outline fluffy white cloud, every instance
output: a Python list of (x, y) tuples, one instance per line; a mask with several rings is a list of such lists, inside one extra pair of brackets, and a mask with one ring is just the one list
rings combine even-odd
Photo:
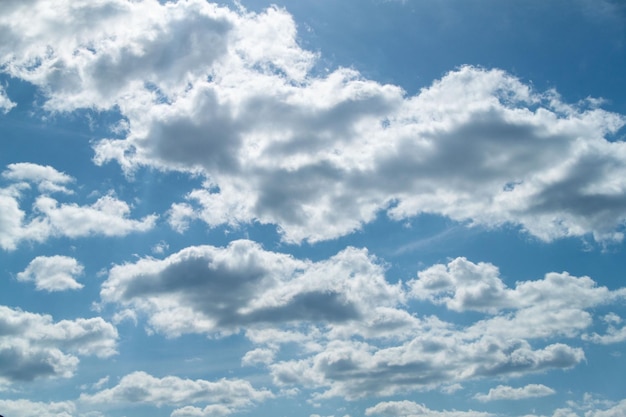
[(480, 401), (485, 402), (497, 400), (516, 400), (548, 396), (553, 394), (556, 392), (551, 388), (541, 384), (530, 384), (523, 387), (517, 388), (501, 385), (498, 386), (489, 390), (488, 394), (478, 394), (473, 397)]
[[(221, 379), (214, 382), (203, 380), (193, 380), (170, 376), (158, 378), (144, 372), (134, 372), (123, 377), (114, 387), (92, 394), (81, 394), (79, 401), (88, 404), (107, 404), (111, 405), (130, 404), (149, 404), (159, 406), (184, 406), (172, 412), (172, 416), (194, 416), (227, 415), (273, 397), (272, 393), (265, 389), (256, 390), (248, 381), (237, 379)], [(208, 404), (203, 408), (194, 407), (190, 404)]]
[(1, 6), (0, 31), (5, 41), (0, 49), (0, 62), (7, 73), (39, 86), (47, 94), (46, 108), (53, 110), (88, 108), (119, 109), (128, 126), (123, 139), (101, 140), (96, 146), (96, 163), (117, 160), (128, 172), (142, 165), (204, 174), (208, 185), (189, 194), (188, 201), (172, 205), (171, 224), (181, 230), (193, 218), (214, 225), (257, 221), (277, 225), (286, 241), (323, 240), (351, 233), (383, 212), (397, 220), (431, 212), (476, 225), (494, 226), (511, 223), (542, 239), (591, 234), (598, 240), (622, 240), (626, 211), (626, 143), (605, 139), (624, 125), (625, 117), (596, 108), (597, 101), (568, 104), (553, 91), (540, 93), (503, 71), (462, 66), (411, 97), (400, 88), (366, 79), (356, 71), (340, 68), (319, 76), (312, 71), (317, 55), (298, 46), (296, 25), (288, 12), (273, 7), (261, 13), (230, 9), (199, 0), (172, 2), (107, 0), (95, 3), (63, 0), (52, 8), (44, 1), (31, 1), (28, 6), (5, 2)]
[(494, 415), (490, 413), (473, 411), (438, 411), (432, 410), (421, 404), (404, 400), (406, 401), (392, 401), (379, 403), (372, 407), (366, 409), (365, 415), (379, 415), (391, 417), (476, 417), (488, 417)]
[(411, 297), (429, 300), (436, 304), (443, 304), (449, 309), (462, 312), (471, 310), (493, 314), (494, 317), (479, 321), (467, 330), (471, 333), (480, 334), (486, 331), (500, 337), (542, 338), (559, 335), (571, 337), (579, 334), (592, 324), (592, 316), (587, 310), (596, 306), (609, 304), (626, 298), (626, 288), (611, 291), (603, 286), (598, 286), (590, 277), (574, 277), (565, 272), (561, 273), (549, 273), (541, 280), (517, 282), (514, 289), (507, 288), (499, 275), (498, 268), (491, 264), (483, 263), (473, 263), (464, 258), (456, 258), (446, 265), (438, 264), (419, 272), (418, 278), (408, 282)]
[[(153, 214), (140, 219), (129, 218), (131, 208), (127, 203), (109, 195), (102, 196), (91, 205), (79, 205), (75, 203), (61, 203), (47, 194), (51, 192), (72, 193), (64, 185), (74, 181), (72, 177), (58, 171), (51, 167), (28, 163), (10, 164), (7, 170), (3, 172), (3, 177), (12, 183), (5, 188), (0, 188), (0, 247), (6, 250), (14, 250), (21, 241), (43, 242), (51, 237), (63, 236), (74, 238), (96, 235), (111, 236), (122, 236), (130, 233), (147, 231), (154, 227), (157, 217)], [(29, 183), (37, 184), (40, 195), (34, 197), (34, 202), (29, 213), (20, 208), (20, 201), (29, 187)]]
[(83, 267), (76, 259), (65, 256), (39, 256), (32, 260), (23, 272), (17, 274), (18, 281), (33, 282), (38, 290), (55, 291), (74, 290), (82, 288), (84, 286), (76, 281), (76, 277), (81, 275), (83, 271)]
[(325, 398), (337, 396), (350, 399), (385, 396), (417, 390), (425, 390), (468, 379), (499, 376), (516, 376), (558, 368), (571, 368), (585, 359), (582, 349), (560, 344), (553, 344), (541, 349), (533, 349), (528, 342), (519, 340), (501, 340), (488, 336), (469, 341), (453, 333), (446, 336), (437, 336), (425, 333), (404, 344), (381, 348), (364, 342), (348, 341), (331, 341), (325, 346), (323, 351), (308, 358), (278, 362), (270, 366), (275, 383), (279, 385), (300, 385), (315, 389), (326, 389), (316, 397)]
[[(169, 336), (178, 336), (185, 333), (229, 334), (246, 326), (245, 336), (257, 346), (242, 358), (242, 365), (266, 365), (276, 384), (282, 387), (303, 386), (313, 389), (319, 398), (393, 395), (412, 390), (443, 389), (467, 380), (497, 376), (515, 377), (553, 369), (568, 369), (585, 360), (582, 348), (563, 343), (563, 338), (589, 337), (584, 333), (593, 323), (593, 308), (621, 301), (626, 294), (624, 288), (612, 291), (598, 285), (590, 277), (575, 277), (565, 273), (548, 273), (542, 280), (517, 282), (514, 289), (506, 286), (494, 265), (457, 258), (444, 265), (436, 265), (419, 272), (416, 279), (391, 285), (385, 280), (383, 268), (366, 251), (349, 248), (328, 259), (315, 262), (299, 260), (287, 255), (263, 250), (257, 243), (240, 239), (223, 248), (208, 246), (189, 247), (162, 260), (145, 258), (133, 263), (114, 266), (102, 286), (102, 302), (115, 304), (126, 314), (134, 312), (146, 319), (150, 327)], [(416, 298), (440, 304), (457, 311), (474, 310), (480, 314), (472, 321), (462, 325), (410, 314), (405, 304)], [(302, 356), (297, 359), (283, 357), (281, 350), (286, 343), (298, 345)], [(605, 319), (614, 324), (617, 315)]]
[(0, 400), (0, 409), (6, 416), (35, 417), (71, 417), (75, 416), (76, 408), (73, 402), (68, 401), (60, 402), (52, 402), (48, 403), (40, 402), (35, 402), (21, 399), (19, 400)]
[(74, 178), (64, 173), (58, 171), (50, 166), (44, 166), (32, 163), (14, 163), (8, 165), (6, 170), (2, 174), (3, 177), (11, 181), (18, 182), (22, 181), (29, 183), (35, 183), (38, 187), (39, 191), (43, 193), (50, 192), (61, 192), (69, 194), (73, 192), (64, 186), (74, 182)]
[(226, 333), (237, 330), (240, 326), (310, 322), (343, 323), (375, 315), (379, 308), (394, 307), (404, 297), (400, 285), (390, 285), (385, 280), (382, 267), (364, 250), (349, 248), (327, 260), (318, 262), (302, 261), (287, 255), (263, 250), (258, 244), (247, 240), (232, 241), (226, 248), (207, 246), (189, 247), (162, 260), (147, 257), (135, 263), (115, 266), (110, 270), (108, 279), (103, 283), (101, 294), (103, 301), (132, 307), (148, 316), (150, 325), (157, 330), (174, 336), (189, 332)]
[[(359, 328), (373, 326), (367, 318), (342, 328), (333, 328), (325, 332), (326, 341), (318, 335), (313, 338), (321, 342), (309, 357), (295, 360), (277, 360), (269, 366), (275, 381), (279, 385), (301, 385), (322, 390), (320, 397), (339, 396), (348, 397), (392, 395), (405, 391), (446, 387), (469, 379), (508, 375), (513, 377), (555, 368), (567, 369), (580, 363), (585, 357), (583, 350), (560, 342), (544, 345), (544, 341), (578, 337), (589, 338), (583, 332), (593, 324), (592, 310), (598, 306), (621, 302), (626, 295), (626, 289), (611, 291), (587, 277), (574, 277), (566, 273), (548, 273), (542, 280), (517, 282), (514, 289), (508, 288), (501, 279), (497, 267), (483, 263), (475, 264), (464, 258), (457, 258), (444, 265), (436, 265), (418, 273), (418, 278), (407, 283), (408, 296), (430, 301), (458, 311), (475, 310), (486, 315), (462, 326), (434, 319), (407, 318), (403, 321), (410, 324), (388, 329), (391, 339), (380, 338), (380, 333), (373, 337)], [(538, 394), (533, 385), (508, 394)], [(251, 338), (257, 343), (270, 345), (280, 338)], [(617, 316), (611, 315), (604, 319), (611, 323), (620, 322)], [(366, 341), (355, 342), (353, 335), (366, 336)], [(401, 310), (395, 310), (393, 316), (398, 316)], [(496, 396), (502, 389), (491, 394)]]
[(0, 306), (0, 383), (9, 384), (16, 381), (27, 381), (43, 377), (71, 377), (80, 361), (77, 356), (94, 355), (105, 358), (116, 354), (117, 331), (114, 326), (100, 318), (65, 320), (54, 322), (50, 316), (31, 313)]

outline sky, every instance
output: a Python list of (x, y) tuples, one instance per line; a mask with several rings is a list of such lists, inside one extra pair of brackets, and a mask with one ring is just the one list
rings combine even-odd
[(6, 417), (132, 417), (286, 416), (323, 417), (614, 417), (626, 415), (626, 286), (624, 278), (626, 247), (626, 6), (619, 0), (459, 0), (227, 1), (215, 4), (205, 0), (5, 0), (0, 5), (0, 413)]

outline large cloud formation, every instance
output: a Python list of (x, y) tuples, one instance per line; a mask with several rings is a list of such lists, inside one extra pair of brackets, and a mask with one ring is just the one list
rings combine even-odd
[(199, 172), (207, 177), (206, 186), (189, 194), (188, 201), (173, 204), (170, 216), (172, 225), (181, 231), (192, 219), (201, 219), (211, 226), (256, 221), (277, 225), (287, 242), (318, 241), (351, 233), (383, 212), (394, 219), (404, 219), (423, 213), (435, 213), (472, 224), (494, 226), (510, 223), (543, 240), (591, 234), (598, 240), (622, 240), (626, 214), (626, 144), (608, 139), (624, 125), (625, 117), (599, 109), (597, 99), (569, 105), (554, 91), (538, 92), (507, 72), (466, 66), (450, 72), (412, 97), (398, 87), (368, 80), (352, 69), (339, 68), (322, 75), (316, 68), (316, 55), (298, 46), (296, 25), (288, 12), (273, 7), (261, 13), (230, 9), (198, 0), (173, 2), (105, 0), (99, 3), (60, 1), (51, 10), (45, 1), (1, 4), (0, 32), (5, 40), (0, 48), (0, 66), (12, 76), (29, 81), (46, 93), (45, 109), (67, 112), (78, 108), (119, 109), (126, 130), (122, 138), (104, 139), (95, 145), (97, 163), (116, 160), (129, 172), (141, 166)]
[[(317, 399), (338, 396), (349, 399), (397, 394), (408, 391), (450, 387), (467, 380), (499, 376), (517, 377), (546, 370), (572, 368), (585, 359), (585, 353), (576, 341), (582, 338), (603, 343), (616, 332), (621, 319), (612, 312), (607, 335), (587, 334), (594, 321), (592, 308), (619, 304), (626, 296), (626, 289), (611, 290), (596, 284), (590, 277), (577, 277), (564, 273), (549, 273), (541, 280), (517, 282), (515, 288), (508, 288), (494, 265), (457, 258), (444, 265), (435, 265), (419, 272), (414, 280), (392, 284), (386, 280), (384, 268), (364, 250), (349, 248), (325, 260), (313, 262), (266, 250), (250, 240), (237, 240), (224, 247), (202, 246), (186, 248), (163, 259), (146, 258), (111, 268), (101, 292), (103, 302), (116, 304), (126, 314), (145, 316), (151, 329), (173, 338), (188, 333), (204, 333), (211, 336), (227, 335), (245, 328), (245, 336), (257, 346), (242, 358), (242, 365), (266, 367), (278, 387), (302, 386), (315, 390)], [(479, 318), (462, 325), (412, 313), (409, 303), (426, 302), (456, 311), (476, 311)], [(282, 356), (281, 346), (294, 343), (302, 352), (299, 358)]]

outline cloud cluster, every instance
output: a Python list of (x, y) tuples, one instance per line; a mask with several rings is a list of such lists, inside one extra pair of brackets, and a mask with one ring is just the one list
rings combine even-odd
[(478, 394), (473, 397), (480, 401), (485, 402), (497, 400), (516, 400), (548, 396), (556, 393), (555, 390), (542, 384), (530, 384), (523, 387), (517, 388), (501, 385), (489, 390), (488, 394)]
[(118, 335), (116, 328), (101, 318), (97, 318), (54, 321), (50, 316), (21, 311), (0, 305), (0, 385), (4, 385), (46, 377), (71, 377), (79, 364), (79, 356), (91, 355), (106, 358), (116, 354), (116, 346)]
[(476, 417), (490, 417), (494, 414), (484, 412), (468, 411), (440, 411), (432, 410), (421, 404), (409, 401), (390, 401), (388, 402), (381, 402), (372, 407), (368, 408), (365, 413), (366, 416), (377, 415), (391, 417)]
[(29, 5), (1, 4), (0, 32), (6, 40), (0, 48), (0, 66), (12, 76), (31, 82), (46, 93), (45, 107), (52, 111), (69, 111), (79, 108), (119, 109), (127, 128), (122, 139), (103, 139), (95, 145), (97, 163), (115, 160), (128, 172), (143, 166), (203, 173), (208, 185), (189, 194), (188, 201), (172, 205), (172, 225), (181, 230), (189, 220), (199, 219), (212, 226), (257, 221), (276, 225), (287, 242), (318, 241), (351, 233), (383, 212), (397, 220), (431, 212), (469, 223), (491, 227), (511, 223), (544, 240), (591, 234), (598, 240), (622, 240), (626, 212), (626, 145), (607, 139), (625, 124), (624, 116), (598, 109), (596, 99), (569, 105), (553, 91), (538, 92), (505, 71), (463, 67), (449, 73), (413, 96), (407, 96), (401, 88), (366, 79), (355, 70), (340, 68), (321, 74), (315, 70), (316, 55), (298, 46), (296, 24), (286, 11), (274, 7), (257, 14), (240, 8), (233, 10), (200, 0), (173, 2), (106, 0), (95, 4), (64, 1), (51, 10), (44, 1), (31, 1)]
[[(28, 163), (9, 164), (2, 176), (9, 184), (4, 188), (0, 188), (0, 249), (13, 250), (23, 241), (43, 242), (49, 238), (63, 236), (73, 238), (85, 237), (94, 235), (111, 236), (123, 236), (133, 232), (147, 231), (154, 227), (157, 215), (150, 215), (140, 219), (129, 218), (130, 206), (125, 202), (118, 199), (111, 195), (105, 195), (89, 205), (81, 205), (74, 203), (61, 203), (50, 195), (56, 192), (73, 194), (66, 186), (74, 181), (74, 178), (51, 167)], [(23, 211), (20, 202), (30, 188), (35, 183), (40, 194), (36, 196), (29, 212)]]
[[(203, 380), (193, 380), (170, 376), (158, 378), (144, 372), (134, 372), (123, 377), (114, 388), (105, 389), (94, 394), (82, 394), (79, 399), (83, 404), (106, 404), (113, 405), (136, 404), (151, 404), (160, 407), (165, 405), (182, 407), (172, 412), (171, 417), (187, 417), (224, 416), (249, 407), (254, 404), (273, 397), (272, 393), (265, 389), (256, 390), (248, 381), (237, 379), (224, 379), (214, 382)], [(197, 407), (190, 404), (208, 404), (202, 407)]]
[[(242, 358), (243, 366), (266, 366), (279, 387), (302, 386), (315, 390), (319, 398), (338, 396), (351, 399), (367, 396), (392, 395), (413, 390), (442, 389), (466, 380), (498, 376), (514, 377), (554, 369), (569, 369), (586, 359), (581, 347), (563, 343), (562, 338), (608, 338), (586, 333), (593, 323), (592, 308), (619, 302), (626, 297), (626, 289), (611, 290), (597, 285), (590, 277), (575, 277), (565, 273), (549, 273), (541, 280), (517, 282), (514, 289), (506, 286), (494, 265), (457, 258), (444, 265), (435, 265), (419, 272), (414, 280), (392, 284), (386, 281), (383, 267), (364, 250), (349, 248), (326, 260), (313, 262), (266, 250), (249, 240), (238, 240), (223, 248), (210, 246), (189, 247), (162, 260), (148, 258), (112, 267), (100, 293), (104, 303), (115, 303), (124, 313), (146, 317), (151, 329), (173, 338), (189, 332), (223, 336), (246, 328), (245, 336), (257, 346)], [(441, 304), (454, 311), (477, 311), (479, 318), (463, 325), (414, 315), (408, 305), (415, 301)], [(302, 350), (301, 358), (284, 358), (280, 350), (283, 345), (295, 343)], [(532, 385), (521, 389), (527, 395), (538, 394)], [(486, 396), (496, 398), (499, 390)]]

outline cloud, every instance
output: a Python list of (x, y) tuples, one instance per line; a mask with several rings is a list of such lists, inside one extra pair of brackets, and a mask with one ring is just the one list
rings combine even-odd
[(253, 366), (261, 364), (267, 365), (273, 362), (275, 354), (275, 350), (269, 349), (257, 348), (246, 353), (242, 359), (242, 366)]
[(65, 320), (54, 322), (50, 316), (31, 313), (0, 306), (0, 383), (7, 384), (20, 381), (29, 381), (44, 377), (62, 377), (67, 378), (72, 376), (79, 362), (78, 356), (95, 356), (106, 358), (116, 354), (117, 331), (114, 326), (100, 318)]
[(434, 389), (446, 384), (477, 378), (503, 376), (515, 376), (561, 368), (566, 369), (575, 366), (585, 358), (583, 350), (560, 344), (553, 344), (541, 349), (533, 349), (528, 342), (519, 340), (500, 340), (487, 336), (471, 341), (465, 340), (459, 335), (452, 334), (445, 337), (425, 333), (402, 345), (380, 348), (364, 342), (346, 341), (331, 341), (325, 346), (323, 351), (308, 358), (282, 361), (270, 366), (274, 382), (280, 386), (299, 385), (315, 389), (326, 388), (316, 398), (342, 397), (353, 400), (358, 398), (388, 396), (410, 391)]
[[(258, 243), (240, 239), (225, 247), (197, 246), (184, 249), (163, 259), (146, 258), (111, 268), (101, 291), (102, 302), (115, 304), (126, 315), (132, 312), (146, 319), (149, 327), (172, 338), (189, 332), (224, 336), (246, 327), (245, 335), (256, 346), (242, 358), (242, 365), (262, 365), (268, 368), (275, 384), (281, 387), (302, 386), (313, 390), (316, 398), (339, 396), (350, 399), (391, 395), (414, 390), (445, 389), (463, 381), (497, 376), (518, 377), (554, 369), (570, 369), (586, 359), (582, 348), (564, 343), (563, 338), (587, 337), (584, 332), (593, 324), (593, 308), (621, 301), (626, 294), (624, 289), (610, 290), (596, 284), (590, 277), (575, 277), (565, 273), (547, 273), (543, 279), (517, 282), (512, 289), (504, 283), (496, 266), (485, 263), (473, 263), (464, 258), (453, 259), (446, 265), (435, 265), (418, 272), (416, 279), (391, 285), (386, 281), (383, 267), (364, 250), (349, 248), (328, 259), (313, 262), (262, 249)], [(411, 314), (405, 304), (417, 298), (458, 311), (474, 310), (479, 315), (463, 325)], [(288, 343), (298, 347), (300, 358), (285, 357), (281, 347)], [(606, 319), (612, 323), (617, 320), (612, 316)]]
[[(196, 380), (184, 379), (174, 376), (169, 376), (158, 378), (144, 372), (134, 372), (121, 378), (117, 385), (111, 388), (100, 391), (94, 394), (81, 394), (79, 401), (85, 404), (121, 405), (126, 404), (148, 404), (160, 407), (166, 405), (183, 407), (174, 411), (171, 416), (191, 416), (227, 415), (273, 397), (272, 393), (265, 389), (256, 390), (248, 381), (237, 379), (223, 379), (213, 382), (200, 379)], [(189, 404), (207, 404), (202, 410)]]
[(377, 415), (392, 417), (478, 417), (488, 417), (494, 415), (490, 413), (473, 411), (438, 411), (432, 410), (421, 404), (404, 400), (406, 401), (392, 401), (379, 403), (372, 407), (367, 408), (365, 412), (366, 416)]
[(75, 416), (76, 408), (74, 403), (70, 401), (43, 403), (45, 402), (36, 402), (22, 399), (16, 400), (0, 400), (0, 408), (6, 416), (37, 417), (71, 417)]
[[(442, 389), (467, 380), (498, 376), (516, 377), (552, 369), (567, 369), (575, 366), (586, 358), (581, 348), (562, 343), (563, 338), (590, 338), (583, 332), (593, 324), (592, 311), (599, 306), (621, 302), (625, 295), (625, 289), (609, 290), (596, 284), (590, 277), (574, 277), (566, 273), (548, 273), (542, 280), (517, 282), (514, 289), (508, 288), (501, 279), (497, 266), (485, 263), (473, 263), (464, 258), (457, 258), (444, 265), (436, 265), (419, 272), (418, 279), (409, 281), (406, 286), (407, 298), (418, 298), (459, 311), (474, 310), (484, 315), (463, 324), (447, 323), (434, 318), (403, 318), (405, 324), (396, 328), (390, 326), (385, 333), (367, 334), (360, 327), (372, 327), (370, 319), (358, 320), (347, 326), (334, 325), (312, 339), (319, 343), (308, 355), (298, 359), (285, 359), (279, 353), (269, 367), (276, 384), (283, 386), (303, 385), (321, 391), (314, 395), (322, 398), (337, 396), (349, 398), (393, 395), (412, 390)], [(280, 335), (263, 338), (251, 333), (250, 340), (269, 346), (283, 339)], [(610, 315), (605, 321), (613, 323), (620, 320)], [(399, 317), (402, 310), (396, 308), (391, 315)], [(353, 339), (356, 334), (366, 339), (358, 342)], [(299, 343), (312, 343), (306, 337)]]
[(103, 301), (133, 308), (147, 315), (151, 327), (173, 337), (185, 333), (226, 333), (237, 331), (242, 326), (294, 324), (305, 322), (341, 323), (372, 315), (377, 308), (396, 305), (402, 296), (401, 289), (386, 282), (380, 265), (363, 250), (348, 248), (328, 260), (319, 262), (301, 261), (287, 255), (263, 250), (259, 244), (246, 240), (237, 240), (222, 248), (207, 246), (189, 247), (162, 260), (144, 258), (133, 264), (117, 265), (110, 270), (108, 278), (102, 285), (101, 296)]
[(487, 394), (478, 394), (473, 397), (481, 402), (485, 402), (497, 400), (518, 400), (522, 399), (542, 397), (551, 395), (556, 393), (553, 389), (541, 384), (531, 384), (518, 388), (508, 386), (500, 385), (495, 388), (490, 389)]
[[(51, 237), (62, 237), (77, 238), (95, 235), (112, 236), (123, 236), (133, 232), (142, 232), (152, 229), (156, 222), (157, 216), (153, 214), (137, 220), (129, 217), (131, 208), (127, 203), (109, 195), (102, 196), (91, 205), (79, 205), (75, 203), (61, 203), (47, 194), (51, 192), (73, 193), (63, 185), (72, 182), (73, 178), (50, 167), (28, 163), (10, 164), (7, 170), (3, 172), (3, 178), (13, 182), (4, 188), (0, 188), (0, 247), (6, 250), (14, 250), (21, 241), (43, 242)], [(30, 182), (37, 184), (40, 195), (36, 195), (30, 212), (24, 211), (20, 206), (20, 201), (26, 194)]]
[(122, 139), (102, 139), (95, 146), (95, 163), (117, 161), (128, 173), (142, 166), (204, 174), (207, 186), (191, 192), (186, 202), (174, 202), (170, 215), (172, 226), (181, 231), (189, 221), (199, 219), (210, 226), (256, 222), (276, 225), (286, 242), (327, 240), (353, 232), (383, 213), (397, 221), (430, 212), (473, 225), (494, 227), (510, 223), (543, 240), (592, 234), (597, 241), (621, 240), (626, 219), (626, 143), (607, 139), (624, 125), (626, 117), (599, 109), (597, 99), (574, 104), (563, 101), (555, 91), (537, 92), (521, 80), (501, 70), (465, 66), (450, 72), (410, 97), (399, 87), (368, 80), (354, 69), (338, 68), (321, 75), (314, 71), (317, 55), (298, 46), (296, 22), (284, 9), (270, 8), (260, 13), (230, 9), (202, 1), (160, 2), (107, 0), (94, 4), (61, 1), (54, 10), (47, 10), (45, 2), (31, 1), (28, 14), (16, 4), (2, 4), (0, 62), (5, 72), (38, 86), (46, 95), (45, 107), (52, 111), (69, 111), (80, 108), (118, 109), (128, 128)]
[(37, 290), (44, 290), (50, 292), (54, 291), (75, 290), (82, 288), (84, 286), (77, 282), (75, 278), (83, 273), (83, 266), (74, 258), (63, 256), (53, 256), (49, 257), (43, 256), (39, 256), (32, 260), (23, 272), (17, 274), (18, 281), (29, 282), (34, 282)]
[(0, 86), (0, 111), (5, 114), (9, 112), (12, 108), (16, 106), (16, 103), (12, 102), (6, 94), (4, 87)]
[(541, 280), (517, 282), (515, 289), (507, 288), (500, 276), (498, 268), (488, 263), (473, 263), (461, 257), (450, 261), (447, 265), (438, 264), (419, 272), (417, 279), (410, 280), (407, 284), (410, 289), (410, 296), (419, 299), (427, 299), (436, 304), (443, 304), (449, 309), (460, 312), (477, 311), (494, 315), (494, 317), (476, 322), (468, 331), (478, 334), (486, 330), (501, 337), (547, 337), (559, 335), (571, 337), (577, 335), (592, 324), (592, 317), (587, 310), (594, 307), (613, 303), (626, 297), (626, 288), (610, 291), (607, 287), (599, 286), (590, 277), (573, 277), (566, 272), (560, 273), (549, 273)]
[(14, 163), (8, 165), (6, 170), (1, 174), (5, 179), (16, 182), (23, 181), (29, 183), (35, 183), (38, 187), (39, 191), (43, 193), (60, 192), (68, 194), (73, 192), (64, 186), (75, 181), (74, 178), (64, 173), (58, 171), (50, 166), (44, 166), (32, 163)]
[(626, 326), (617, 327), (616, 325), (621, 324), (623, 320), (616, 313), (609, 313), (602, 319), (607, 325), (607, 329), (605, 334), (599, 334), (595, 332), (591, 334), (583, 335), (583, 339), (594, 343), (605, 344), (610, 344), (622, 342), (626, 339)]

